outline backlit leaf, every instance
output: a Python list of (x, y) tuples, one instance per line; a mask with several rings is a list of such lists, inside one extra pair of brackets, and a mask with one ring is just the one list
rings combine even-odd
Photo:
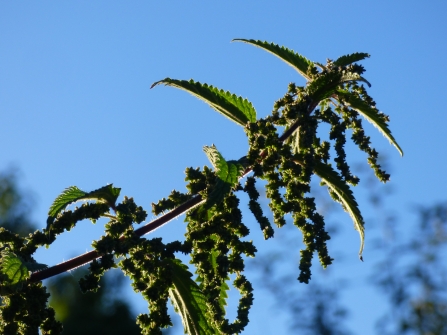
[(214, 144), (211, 146), (204, 146), (204, 148), (203, 149), (209, 160), (213, 166), (218, 177), (222, 178), (220, 179), (225, 179), (228, 174), (228, 165), (226, 161), (217, 149), (215, 145)]
[(190, 81), (166, 78), (156, 82), (150, 87), (152, 88), (159, 84), (163, 84), (184, 90), (202, 100), (208, 104), (211, 107), (231, 120), (242, 126), (245, 126), (247, 122), (256, 122), (256, 111), (251, 102), (241, 97), (231, 93), (206, 84), (202, 84), (191, 79)]
[(2, 273), (8, 277), (9, 283), (10, 285), (14, 285), (19, 284), (29, 278), (29, 271), (22, 260), (22, 259), (12, 252), (7, 251), (3, 251), (1, 259), (1, 269)]
[(236, 186), (246, 167), (239, 161), (226, 161), (214, 145), (210, 146), (204, 146), (204, 151), (215, 169), (216, 175), (218, 179), (212, 192), (208, 195), (207, 200), (206, 207), (209, 207), (223, 200), (225, 196), (230, 192), (232, 188)]
[(341, 178), (339, 174), (328, 165), (320, 162), (315, 162), (314, 171), (330, 189), (332, 191), (336, 194), (344, 209), (351, 217), (354, 223), (355, 229), (359, 232), (360, 238), (360, 246), (359, 255), (361, 259), (364, 246), (364, 221), (352, 191), (348, 185)]
[(87, 193), (81, 190), (75, 186), (70, 186), (63, 191), (54, 201), (49, 210), (48, 215), (52, 217), (56, 217), (58, 213), (62, 211), (70, 204), (84, 197)]
[(65, 189), (54, 201), (49, 210), (48, 214), (49, 216), (47, 220), (47, 230), (51, 225), (58, 214), (64, 210), (67, 206), (75, 202), (83, 200), (95, 200), (98, 202), (104, 202), (113, 208), (118, 197), (121, 189), (113, 187), (113, 184), (111, 184), (90, 192), (85, 192), (81, 190), (75, 186), (71, 186)]
[(390, 130), (387, 124), (377, 109), (372, 107), (365, 102), (359, 98), (353, 95), (347, 91), (342, 90), (338, 90), (336, 93), (344, 97), (345, 103), (360, 114), (369, 122), (373, 125), (382, 133), (384, 137), (388, 139), (392, 145), (394, 145), (401, 155), (403, 156), (403, 152), (392, 135)]
[(188, 270), (188, 267), (180, 262), (179, 260), (172, 261), (173, 277), (173, 287), (169, 291), (170, 298), (175, 309), (181, 316), (185, 334), (192, 335), (204, 335), (219, 334), (219, 332), (208, 322), (207, 313), (208, 308), (206, 302), (206, 298), (199, 286), (195, 281), (191, 279), (192, 275)]
[(253, 45), (263, 49), (271, 53), (279, 58), (297, 70), (304, 78), (308, 80), (310, 79), (307, 73), (309, 67), (314, 67), (314, 63), (308, 59), (301, 55), (285, 47), (276, 44), (258, 40), (248, 39), (234, 39), (231, 41), (239, 41)]

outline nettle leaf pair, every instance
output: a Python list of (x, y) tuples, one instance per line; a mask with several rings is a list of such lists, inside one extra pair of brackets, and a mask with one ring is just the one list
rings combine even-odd
[[(131, 279), (134, 290), (141, 293), (149, 305), (149, 313), (139, 315), (137, 321), (144, 334), (162, 334), (160, 329), (172, 325), (166, 306), (169, 299), (181, 317), (186, 334), (240, 334), (248, 322), (248, 313), (253, 301), (252, 286), (243, 274), (245, 257), (254, 257), (257, 247), (245, 239), (251, 230), (243, 223), (237, 192), (246, 192), (249, 197), (249, 207), (267, 240), (275, 235), (269, 218), (263, 213), (255, 183), (257, 177), (266, 180), (265, 192), (269, 200), (274, 223), (281, 228), (286, 222), (286, 215), (301, 230), (305, 247), (301, 252), (298, 281), (308, 283), (311, 276), (312, 257), (317, 253), (323, 268), (332, 263), (325, 242), (331, 238), (325, 229), (324, 218), (317, 212), (314, 198), (309, 196), (311, 176), (317, 175), (330, 194), (349, 213), (360, 236), (360, 260), (364, 244), (364, 221), (349, 184), (356, 186), (360, 180), (351, 173), (344, 149), (347, 129), (351, 129), (353, 142), (368, 155), (368, 162), (380, 181), (387, 182), (390, 176), (377, 164), (378, 154), (370, 145), (369, 137), (364, 134), (360, 115), (371, 123), (403, 154), (387, 126), (389, 117), (379, 111), (361, 83), (370, 84), (363, 76), (364, 68), (356, 63), (370, 56), (364, 53), (351, 54), (323, 64), (313, 62), (293, 51), (275, 44), (255, 40), (235, 39), (261, 48), (282, 59), (308, 81), (302, 88), (291, 83), (284, 97), (275, 102), (271, 115), (257, 120), (255, 108), (248, 100), (212, 86), (191, 80), (187, 81), (167, 78), (154, 83), (152, 87), (163, 84), (184, 90), (204, 101), (215, 110), (242, 127), (247, 135), (249, 146), (247, 155), (237, 160), (226, 160), (214, 145), (203, 148), (214, 169), (186, 168), (187, 193), (173, 191), (168, 198), (152, 204), (152, 213), (159, 217), (142, 228), (134, 229), (134, 224), (141, 224), (147, 217), (147, 212), (127, 197), (116, 205), (121, 190), (110, 185), (87, 193), (72, 185), (56, 198), (48, 213), (47, 228), (22, 239), (0, 228), (1, 272), (0, 294), (5, 297), (0, 310), (3, 322), (0, 329), (4, 333), (26, 333), (38, 326), (43, 334), (60, 334), (61, 328), (47, 304), (48, 295), (39, 281), (61, 272), (61, 264), (47, 269), (30, 257), (38, 247), (50, 245), (58, 235), (73, 228), (78, 221), (89, 219), (94, 222), (101, 217), (108, 218), (105, 235), (91, 245), (96, 249), (71, 261), (74, 267), (90, 262), (90, 273), (80, 281), (81, 290), (97, 290), (100, 276), (108, 269), (118, 267)], [(186, 240), (163, 243), (160, 238), (147, 239), (140, 237), (186, 211)], [(240, 295), (235, 321), (231, 322), (225, 317), (230, 278)], [(175, 255), (180, 252), (189, 255), (197, 276), (194, 280), (188, 269)], [(321, 123), (330, 124), (329, 141), (320, 139), (317, 130)], [(14, 302), (33, 304), (33, 308), (16, 309)], [(83, 205), (73, 210), (66, 210), (67, 205), (84, 200)], [(32, 292), (39, 302), (29, 300), (23, 292)], [(34, 310), (33, 315), (25, 315), (27, 310)], [(26, 318), (31, 318), (33, 323), (22, 322)], [(243, 178), (251, 172), (243, 184)]]

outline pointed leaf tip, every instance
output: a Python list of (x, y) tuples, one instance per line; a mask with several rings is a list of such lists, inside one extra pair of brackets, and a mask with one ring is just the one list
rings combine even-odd
[(218, 178), (216, 185), (207, 198), (206, 207), (209, 208), (215, 204), (223, 200), (226, 194), (230, 192), (232, 188), (236, 186), (240, 177), (241, 177), (245, 168), (242, 162), (238, 161), (226, 161), (217, 149), (215, 145), (210, 146), (204, 146), (203, 150), (214, 167), (216, 175)]
[(354, 223), (355, 229), (359, 232), (360, 238), (360, 245), (359, 256), (361, 260), (364, 246), (364, 240), (365, 236), (364, 229), (364, 221), (357, 202), (350, 187), (344, 182), (336, 171), (330, 166), (324, 163), (316, 162), (314, 169), (315, 174), (317, 174), (328, 187), (331, 190), (335, 193), (346, 212), (350, 215)]
[(212, 108), (226, 117), (240, 125), (245, 126), (247, 122), (256, 122), (256, 111), (251, 102), (239, 96), (207, 84), (202, 84), (193, 80), (179, 80), (168, 78), (153, 83), (151, 88), (161, 84), (174, 87), (185, 91), (193, 95), (208, 104)]
[(346, 104), (356, 111), (361, 115), (369, 122), (379, 130), (386, 139), (397, 149), (401, 156), (403, 156), (403, 151), (393, 136), (385, 120), (381, 117), (380, 113), (377, 109), (370, 106), (364, 101), (353, 95), (349, 92), (344, 90), (339, 90), (336, 92), (346, 100)]
[(279, 58), (291, 66), (306, 79), (308, 80), (310, 79), (307, 73), (309, 67), (314, 67), (314, 63), (305, 57), (299, 54), (294, 51), (282, 46), (264, 41), (249, 39), (244, 39), (236, 38), (231, 41), (238, 41), (253, 45), (262, 49), (263, 49)]
[(71, 203), (81, 198), (87, 194), (87, 193), (81, 190), (75, 186), (70, 186), (63, 191), (54, 201), (49, 210), (48, 215), (53, 218), (55, 218), (59, 212), (63, 210)]

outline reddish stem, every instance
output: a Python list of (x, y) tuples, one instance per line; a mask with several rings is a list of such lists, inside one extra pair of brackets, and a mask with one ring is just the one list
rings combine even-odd
[[(100, 257), (97, 251), (94, 250), (59, 264), (38, 272), (32, 273), (29, 280), (32, 282), (40, 281), (73, 269), (86, 264)], [(203, 201), (201, 195), (196, 195), (196, 196), (182, 204), (178, 207), (138, 229), (135, 232), (137, 236), (142, 236), (155, 230), (180, 215), (196, 206)]]
[[(38, 272), (32, 273), (29, 280), (31, 282), (37, 282), (73, 269), (91, 262), (95, 259), (102, 257), (94, 250), (59, 264)], [(200, 195), (196, 195), (192, 198), (171, 211), (145, 225), (134, 232), (140, 237), (153, 231), (189, 210), (198, 205), (203, 201), (204, 201)], [(298, 120), (286, 131), (279, 137), (280, 141), (284, 141), (292, 135), (299, 125)], [(309, 105), (308, 109), (309, 115), (318, 104), (313, 102)], [(252, 168), (247, 168), (244, 172), (243, 176), (251, 172)], [(265, 156), (265, 152), (261, 152), (261, 157)]]

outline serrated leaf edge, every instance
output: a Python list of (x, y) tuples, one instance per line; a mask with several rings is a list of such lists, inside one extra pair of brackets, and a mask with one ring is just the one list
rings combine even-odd
[[(177, 260), (171, 262), (173, 269), (173, 282), (174, 288), (169, 289), (169, 295), (176, 311), (180, 314), (184, 328), (185, 334), (192, 335), (203, 335), (214, 334), (209, 332), (210, 329), (216, 334), (218, 333), (214, 327), (208, 323), (205, 315), (206, 305), (200, 307), (200, 303), (195, 299), (190, 299), (184, 300), (179, 290), (181, 284), (183, 290), (187, 290), (190, 295), (194, 298), (194, 294), (189, 289), (187, 284), (185, 284), (181, 277), (185, 278), (189, 281), (189, 285), (193, 285), (196, 294), (199, 292), (203, 301), (206, 301), (206, 296), (202, 293), (198, 284), (191, 278), (192, 274), (188, 271), (187, 266), (181, 263)], [(187, 316), (183, 314), (184, 309), (188, 310), (187, 306), (192, 303), (195, 303), (196, 312), (198, 308), (202, 316), (201, 320), (197, 320), (198, 325)], [(207, 328), (205, 333), (199, 329), (202, 321)], [(182, 276), (179, 271), (184, 271)], [(179, 303), (183, 304), (180, 307)]]
[[(347, 101), (345, 102), (348, 106), (356, 111), (360, 114), (370, 123), (376, 128), (377, 128), (382, 135), (397, 149), (401, 156), (404, 155), (403, 151), (391, 133), (391, 131), (386, 123), (382, 120), (376, 121), (372, 118), (374, 117), (378, 118), (377, 112), (365, 103), (360, 99), (351, 95), (347, 92), (340, 90), (339, 89), (337, 93), (348, 97)], [(353, 105), (352, 101), (353, 99), (355, 103)], [(354, 105), (359, 104), (356, 106)]]
[(291, 66), (301, 75), (307, 80), (310, 80), (310, 78), (307, 74), (307, 69), (301, 69), (295, 64), (291, 62), (287, 59), (283, 57), (278, 53), (272, 51), (265, 47), (263, 47), (267, 45), (271, 47), (277, 48), (284, 52), (288, 53), (292, 58), (296, 58), (300, 62), (304, 62), (308, 64), (308, 66), (312, 66), (315, 64), (305, 57), (294, 51), (283, 46), (279, 46), (279, 45), (272, 42), (250, 39), (246, 39), (236, 38), (231, 41), (236, 41), (242, 42), (253, 45), (262, 49), (274, 55), (282, 60), (286, 63)]
[[(26, 266), (22, 259), (14, 253), (9, 251), (3, 251), (2, 256), (1, 269), (2, 273), (6, 275), (10, 281), (10, 285), (16, 285), (21, 283), (25, 281), (29, 276), (29, 270)], [(16, 269), (12, 275), (11, 273), (11, 262), (15, 262), (12, 264)], [(19, 274), (19, 278), (17, 280), (17, 274)]]
[(351, 64), (365, 59), (370, 57), (370, 54), (366, 53), (359, 52), (355, 52), (355, 53), (341, 56), (336, 60), (332, 63), (336, 66), (346, 66)]
[[(54, 200), (52, 205), (51, 205), (48, 213), (49, 217), (47, 223), (51, 223), (57, 216), (60, 212), (64, 211), (66, 207), (70, 205), (79, 201), (87, 201), (94, 200), (98, 202), (105, 202), (109, 204), (109, 206), (114, 207), (114, 204), (120, 193), (120, 188), (113, 187), (113, 184), (110, 184), (97, 189), (90, 192), (86, 192), (81, 190), (76, 186), (72, 186), (68, 187)], [(82, 195), (64, 200), (64, 197), (67, 197), (71, 191), (75, 191)], [(112, 197), (112, 199), (107, 198), (100, 195), (105, 194)], [(117, 194), (111, 194), (112, 191), (118, 190)], [(111, 193), (107, 194), (107, 189), (109, 189)]]
[[(352, 191), (347, 184), (342, 181), (336, 171), (334, 171), (330, 166), (316, 161), (314, 171), (327, 185), (329, 187), (335, 192), (341, 201), (345, 210), (351, 217), (354, 223), (355, 229), (359, 232), (360, 238), (360, 244), (359, 255), (361, 259), (364, 247), (364, 240), (365, 236), (364, 229), (364, 221), (358, 206), (357, 202), (354, 197)], [(341, 185), (337, 185), (338, 182)], [(344, 191), (343, 188), (347, 188)]]
[[(256, 110), (249, 100), (228, 91), (226, 91), (205, 83), (203, 84), (197, 81), (191, 80), (188, 81), (184, 80), (178, 80), (169, 78), (165, 78), (152, 84), (151, 88), (161, 84), (174, 87), (183, 90), (187, 92), (208, 104), (212, 108), (231, 120), (236, 123), (244, 127), (247, 122), (256, 122)], [(208, 90), (208, 93), (215, 95), (217, 99), (222, 99), (227, 103), (231, 105), (242, 114), (240, 116), (236, 115), (215, 101), (212, 101), (203, 95), (187, 88), (186, 85), (193, 85), (194, 88)]]

